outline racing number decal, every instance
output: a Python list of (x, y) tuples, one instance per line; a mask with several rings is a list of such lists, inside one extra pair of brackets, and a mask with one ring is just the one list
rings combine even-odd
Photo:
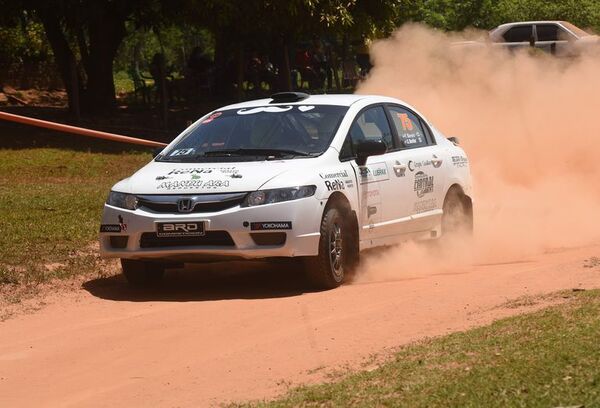
[(412, 122), (411, 120), (406, 113), (397, 113), (397, 115), (400, 119), (403, 130), (408, 131), (412, 131), (414, 127)]

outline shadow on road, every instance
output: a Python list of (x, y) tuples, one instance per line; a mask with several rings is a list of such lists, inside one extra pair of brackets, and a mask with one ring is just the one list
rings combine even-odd
[(288, 264), (274, 264), (259, 262), (228, 262), (188, 266), (184, 269), (167, 270), (163, 281), (156, 286), (144, 288), (131, 287), (122, 275), (93, 279), (84, 283), (82, 287), (94, 296), (107, 300), (143, 302), (148, 301), (168, 301), (173, 302), (206, 301), (238, 299), (261, 299), (297, 296), (312, 290), (306, 282), (301, 268)]

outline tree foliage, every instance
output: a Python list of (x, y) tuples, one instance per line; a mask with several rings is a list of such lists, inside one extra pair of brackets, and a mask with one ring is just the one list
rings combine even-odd
[(511, 21), (557, 19), (570, 21), (583, 28), (600, 29), (600, 3), (596, 0), (264, 0), (0, 0), (3, 13), (0, 17), (0, 61), (14, 62), (47, 58), (50, 54), (55, 60), (73, 104), (90, 111), (110, 109), (115, 103), (113, 76), (115, 60), (118, 69), (126, 71), (129, 59), (141, 49), (142, 59), (148, 61), (154, 53), (161, 52), (173, 63), (183, 65), (190, 47), (201, 45), (223, 71), (237, 61), (239, 75), (244, 54), (253, 49), (266, 49), (284, 65), (288, 48), (299, 41), (309, 41), (314, 37), (324, 37), (342, 42), (385, 36), (406, 21), (418, 21), (443, 30), (461, 30), (470, 26), (486, 29)]

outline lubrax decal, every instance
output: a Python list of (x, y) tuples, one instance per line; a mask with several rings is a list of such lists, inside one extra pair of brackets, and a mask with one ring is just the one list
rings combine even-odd
[(345, 185), (343, 181), (336, 179), (337, 180), (330, 181), (328, 180), (324, 182), (326, 187), (327, 187), (328, 191), (332, 191), (343, 190), (345, 189)]
[(251, 223), (251, 230), (287, 230), (292, 229), (292, 221), (278, 221), (276, 222), (255, 222)]
[(100, 232), (105, 233), (120, 233), (121, 231), (121, 225), (117, 224), (102, 224), (100, 227)]

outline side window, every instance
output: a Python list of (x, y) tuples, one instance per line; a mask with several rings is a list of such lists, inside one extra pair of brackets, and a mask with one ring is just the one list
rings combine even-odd
[(533, 33), (532, 28), (534, 26), (527, 25), (523, 26), (518, 26), (510, 28), (507, 32), (504, 33), (503, 37), (506, 42), (511, 43), (525, 42), (529, 42), (531, 38)]
[(383, 106), (377, 106), (363, 111), (356, 119), (351, 127), (348, 135), (342, 147), (340, 155), (340, 159), (344, 160), (355, 156), (356, 149), (356, 145), (362, 141), (369, 140), (384, 140), (389, 150), (394, 147), (391, 129), (386, 116)]
[(558, 41), (559, 37), (559, 30), (557, 25), (549, 24), (543, 25), (536, 25), (537, 37), (537, 41)]
[(428, 143), (426, 135), (417, 116), (411, 112), (403, 108), (395, 106), (390, 106), (389, 110), (399, 139), (397, 144), (402, 148), (412, 148), (426, 146)]

